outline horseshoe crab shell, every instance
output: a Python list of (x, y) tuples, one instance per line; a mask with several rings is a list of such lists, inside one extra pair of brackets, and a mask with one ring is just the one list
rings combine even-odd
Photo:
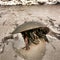
[(30, 21), (32, 22), (26, 22), (16, 28), (12, 33), (13, 34), (20, 33), (24, 31), (30, 30), (41, 27), (46, 27), (46, 25), (41, 22), (36, 22)]

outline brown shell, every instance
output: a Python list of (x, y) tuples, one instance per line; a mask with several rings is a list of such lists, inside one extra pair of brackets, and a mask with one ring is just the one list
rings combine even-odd
[(24, 31), (35, 29), (41, 27), (46, 27), (46, 25), (41, 22), (36, 22), (30, 21), (32, 22), (26, 22), (21, 25), (20, 25), (11, 33), (13, 34), (20, 33)]

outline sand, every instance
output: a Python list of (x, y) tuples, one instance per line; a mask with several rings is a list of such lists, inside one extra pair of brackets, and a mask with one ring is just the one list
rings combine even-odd
[[(38, 22), (42, 20), (40, 19), (47, 20), (48, 19), (47, 16), (52, 18), (53, 19), (57, 20), (55, 22), (55, 23), (60, 24), (60, 6), (58, 5), (44, 5), (46, 6), (40, 5), (42, 6), (0, 6), (0, 42), (1, 40), (4, 36), (10, 35), (8, 34), (11, 33), (14, 29), (16, 26), (14, 25), (18, 24), (16, 25), (21, 25), (23, 23), (27, 21), (38, 21)], [(52, 44), (56, 47), (56, 50), (54, 50), (52, 46), (50, 44), (46, 44), (46, 49), (45, 54), (42, 59), (43, 60), (60, 60), (60, 46), (59, 48), (60, 44), (60, 41), (56, 39), (57, 40), (53, 40)], [(10, 42), (9, 44), (5, 46), (5, 48), (4, 53), (0, 54), (0, 60), (21, 60), (23, 59), (18, 56), (16, 58), (16, 53), (15, 52), (12, 48), (12, 43)]]

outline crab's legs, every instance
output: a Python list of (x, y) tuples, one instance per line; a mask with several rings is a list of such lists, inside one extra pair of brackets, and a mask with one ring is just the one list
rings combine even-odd
[(29, 48), (28, 39), (27, 35), (24, 40), (26, 45), (26, 50), (30, 49)]

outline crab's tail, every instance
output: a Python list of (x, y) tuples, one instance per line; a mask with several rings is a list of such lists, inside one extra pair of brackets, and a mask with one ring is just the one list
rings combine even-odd
[(54, 36), (59, 40), (60, 40), (60, 34), (53, 33)]
[(3, 44), (4, 43), (9, 39), (13, 39), (13, 35), (10, 35), (5, 37), (2, 39)]

